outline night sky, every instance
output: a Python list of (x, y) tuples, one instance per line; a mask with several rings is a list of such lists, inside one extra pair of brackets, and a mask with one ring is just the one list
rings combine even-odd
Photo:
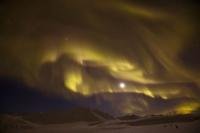
[[(198, 4), (190, 0), (185, 1), (181, 0), (154, 1), (144, 0), (35, 0), (5, 0), (0, 2), (0, 70), (1, 84), (8, 78), (15, 79), (23, 83), (27, 87), (19, 87), (15, 84), (8, 87), (5, 85), (1, 85), (1, 95), (7, 94), (9, 92), (13, 95), (19, 95), (6, 89), (11, 89), (15, 92), (20, 88), (31, 90), (20, 93), (20, 98), (15, 96), (11, 97), (11, 101), (15, 99), (26, 99), (26, 92), (29, 94), (33, 91), (52, 97), (59, 97), (62, 102), (55, 102), (58, 100), (47, 99), (43, 106), (49, 108), (49, 103), (53, 102), (65, 106), (72, 106), (67, 102), (75, 103), (100, 109), (113, 114), (126, 114), (133, 113), (141, 115), (156, 114), (186, 114), (195, 112), (200, 109), (200, 37)], [(8, 97), (1, 98), (2, 106), (5, 108), (10, 106)], [(31, 100), (38, 99), (34, 102), (33, 111), (36, 104), (45, 100), (34, 98)], [(62, 103), (64, 98), (66, 102), (66, 105)], [(36, 94), (35, 97), (41, 97)]]

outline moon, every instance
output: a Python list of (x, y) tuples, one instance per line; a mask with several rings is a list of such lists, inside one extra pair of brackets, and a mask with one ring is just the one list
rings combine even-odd
[(124, 89), (126, 86), (127, 85), (123, 82), (120, 82), (119, 85), (120, 88)]

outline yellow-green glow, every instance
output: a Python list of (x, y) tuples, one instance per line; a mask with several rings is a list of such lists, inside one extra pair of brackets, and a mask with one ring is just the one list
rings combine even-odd
[(81, 71), (77, 68), (74, 68), (74, 70), (70, 70), (66, 71), (64, 77), (64, 81), (65, 87), (69, 89), (73, 92), (77, 93), (81, 93), (83, 95), (87, 96), (93, 94), (90, 92), (92, 92), (89, 87), (88, 84), (83, 82), (83, 79)]
[[(98, 46), (97, 42), (86, 40), (77, 39), (74, 41), (68, 41), (63, 44), (60, 51), (70, 56), (74, 61), (78, 63), (84, 67), (84, 62), (87, 61), (92, 62), (95, 66), (100, 66), (106, 69), (111, 76), (117, 79), (120, 79), (137, 82), (145, 84), (150, 83), (159, 83), (159, 80), (157, 80), (152, 77), (147, 77), (143, 68), (140, 68), (137, 63), (123, 55), (118, 53), (113, 50), (106, 49)], [(190, 28), (186, 22), (184, 18), (179, 16), (182, 21), (172, 19), (169, 14), (164, 16), (164, 13), (160, 12), (159, 13), (149, 9), (132, 4), (124, 2), (110, 2), (112, 8), (128, 14), (134, 17), (141, 17), (150, 19), (161, 18), (168, 23), (175, 27), (175, 32), (171, 33), (166, 30), (166, 33), (163, 35), (158, 35), (154, 34), (151, 30), (143, 26), (139, 25), (140, 31), (137, 31), (142, 34), (143, 39), (149, 46), (151, 51), (156, 51), (157, 57), (159, 62), (167, 69), (181, 70), (183, 74), (186, 74), (184, 70), (178, 68), (173, 61), (172, 58), (175, 58), (177, 53), (181, 50), (183, 41), (185, 40), (185, 38), (191, 31), (187, 30)], [(157, 96), (167, 100), (167, 99), (175, 97), (180, 95), (184, 95), (188, 97), (193, 96), (190, 93), (181, 91), (181, 88), (167, 89), (158, 89), (150, 88), (145, 86), (141, 87), (132, 87), (128, 86), (124, 87), (120, 87), (124, 90), (119, 90), (114, 87), (109, 87), (97, 90), (90, 85), (84, 82), (88, 79), (85, 79), (80, 70), (73, 70), (70, 72), (65, 74), (65, 86), (75, 92), (80, 93), (84, 95), (91, 95), (97, 93), (106, 92), (110, 92), (110, 93), (123, 91), (124, 92), (133, 92), (143, 94), (153, 98), (157, 97)], [(56, 61), (57, 55), (55, 52), (50, 51), (45, 55), (44, 60)], [(168, 45), (173, 48), (173, 52), (168, 49)], [(147, 68), (151, 71), (151, 64)], [(169, 55), (165, 53), (171, 53)], [(88, 89), (82, 89), (86, 87)]]
[[(22, 17), (28, 15), (17, 11), (20, 16), (17, 20), (16, 17), (3, 15), (7, 18), (14, 18), (10, 21), (16, 21), (16, 29), (21, 28), (19, 36), (14, 37), (9, 35), (9, 27), (4, 29), (6, 40), (2, 50), (1, 55), (3, 63), (3, 74), (5, 69), (10, 74), (19, 77), (23, 75), (26, 80), (37, 86), (36, 88), (46, 88), (50, 87), (46, 83), (49, 79), (53, 82), (51, 88), (55, 88), (55, 92), (60, 91), (59, 88), (66, 88), (72, 92), (80, 94), (84, 96), (90, 96), (101, 93), (136, 93), (136, 95), (144, 98), (139, 100), (144, 106), (143, 108), (135, 106), (133, 102), (129, 98), (123, 103), (123, 106), (119, 106), (120, 110), (127, 113), (131, 113), (135, 111), (141, 111), (148, 106), (149, 102), (145, 99), (168, 101), (180, 98), (199, 99), (199, 94), (196, 94), (197, 90), (200, 85), (200, 75), (198, 70), (193, 70), (193, 63), (188, 65), (186, 61), (182, 59), (182, 55), (187, 55), (189, 45), (194, 45), (191, 41), (196, 39), (192, 37), (196, 35), (192, 20), (193, 16), (190, 16), (190, 11), (183, 8), (178, 11), (171, 12), (170, 8), (155, 7), (144, 3), (140, 5), (128, 0), (101, 0), (95, 1), (90, 4), (91, 0), (74, 0), (66, 0), (62, 6), (56, 6), (52, 9), (58, 16), (44, 11), (44, 17), (48, 20), (39, 18), (35, 10), (36, 8), (30, 8), (30, 13), (36, 13), (32, 18)], [(182, 104), (174, 109), (180, 114), (187, 114), (193, 112), (199, 107), (198, 103), (189, 102), (186, 104)], [(175, 85), (179, 83), (192, 83), (191, 88), (190, 85)], [(28, 33), (28, 26), (33, 24), (34, 27)], [(109, 97), (110, 103), (115, 103), (116, 101)], [(63, 7), (62, 10), (57, 10), (56, 7)], [(21, 21), (27, 24), (21, 26)], [(10, 72), (14, 65), (17, 66)], [(44, 29), (37, 28), (44, 26)], [(40, 83), (45, 86), (40, 87)], [(52, 8), (44, 8), (47, 10)], [(11, 27), (15, 27), (14, 23)], [(7, 26), (7, 21), (4, 22)]]
[(151, 90), (147, 88), (138, 88), (140, 89), (136, 89), (132, 92), (139, 93), (140, 93), (148, 96), (154, 98), (155, 96)]
[(190, 102), (192, 103), (185, 102), (187, 103), (182, 104), (177, 107), (176, 108), (176, 113), (179, 114), (190, 114), (200, 108), (200, 103), (194, 102)]
[(129, 62), (125, 60), (121, 60), (121, 62), (119, 59), (118, 61), (114, 61), (110, 63), (108, 61), (108, 64), (107, 64), (111, 71), (115, 72), (126, 71), (130, 71), (134, 69), (133, 63), (132, 65), (130, 62)]
[(44, 53), (43, 58), (41, 60), (42, 63), (48, 62), (52, 62), (56, 61), (56, 60), (58, 56), (58, 55), (55, 51), (51, 50), (49, 50), (49, 51)]
[[(90, 61), (93, 63), (94, 67), (99, 66), (105, 68), (105, 70), (107, 70), (110, 75), (117, 79), (121, 79), (131, 81), (137, 82), (145, 84), (150, 83), (155, 83), (160, 82), (153, 79), (154, 78), (149, 78), (145, 77), (143, 70), (138, 67), (134, 62), (120, 56), (119, 56), (113, 52), (107, 53), (100, 49), (97, 50), (96, 48), (92, 46), (90, 42), (86, 42), (80, 41), (80, 43), (78, 42), (71, 42), (71, 44), (65, 45), (65, 48), (63, 48), (63, 51), (69, 54), (74, 61), (78, 63), (82, 67), (86, 65), (92, 65), (90, 64), (84, 64), (84, 61)], [(83, 76), (83, 74), (80, 69), (82, 68), (74, 69), (73, 70), (73, 67), (71, 71), (66, 73), (65, 76), (65, 86), (75, 92), (80, 93), (84, 95), (92, 95), (97, 93), (110, 92), (108, 93), (123, 92), (132, 92), (136, 93), (143, 94), (152, 98), (159, 97), (160, 97), (167, 100), (168, 99), (183, 95), (187, 96), (188, 97), (193, 97), (194, 95), (189, 90), (183, 91), (184, 88), (172, 87), (174, 88), (151, 88), (147, 86), (143, 86), (137, 87), (131, 86), (121, 85), (117, 88), (124, 88), (122, 89), (117, 89), (116, 86), (118, 85), (112, 85), (114, 84), (108, 81), (109, 86), (104, 86), (105, 82), (98, 81), (94, 81), (96, 86), (89, 85), (88, 83), (85, 83), (89, 80)], [(102, 86), (102, 89), (93, 89), (99, 87), (97, 86)]]
[(128, 3), (120, 2), (116, 2), (115, 4), (117, 8), (123, 12), (125, 12), (132, 15), (133, 16), (141, 17), (151, 19), (156, 19), (164, 17), (164, 14), (162, 14), (153, 10), (148, 9), (140, 6), (138, 5)]
[(70, 44), (66, 44), (65, 49), (64, 47), (64, 52), (70, 54), (74, 60), (81, 64), (82, 64), (83, 61), (96, 61), (97, 63), (101, 63), (103, 59), (104, 60), (106, 58), (104, 54), (103, 53), (98, 51), (97, 49), (96, 51), (96, 48), (91, 47), (91, 43), (89, 46), (86, 42), (84, 43), (80, 41), (81, 42), (74, 42)]
[(92, 43), (88, 42), (81, 41), (79, 42), (71, 42), (68, 44), (63, 48), (63, 52), (68, 53), (74, 61), (75, 61), (81, 65), (85, 65), (82, 63), (85, 61), (89, 61), (94, 63), (95, 65), (104, 67), (104, 68), (108, 70), (111, 75), (117, 78), (121, 78), (121, 79), (137, 81), (143, 83), (151, 83), (156, 82), (152, 79), (149, 79), (144, 76), (142, 69), (139, 68), (134, 62), (130, 61), (124, 57), (117, 54), (113, 51), (107, 52), (105, 51), (94, 47)]
[(71, 91), (75, 92), (79, 92), (78, 88), (79, 84), (80, 86), (82, 82), (82, 77), (80, 73), (75, 71), (70, 71), (69, 73), (68, 71), (66, 75), (65, 73), (65, 86), (71, 90)]

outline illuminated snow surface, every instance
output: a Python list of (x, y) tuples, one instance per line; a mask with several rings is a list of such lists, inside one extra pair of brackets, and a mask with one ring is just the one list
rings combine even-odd
[[(36, 125), (29, 123), (25, 123), (30, 126), (22, 126), (20, 127), (19, 125), (14, 128), (4, 131), (6, 133), (198, 133), (198, 132), (200, 128), (200, 120), (197, 120), (189, 122), (177, 122), (171, 123), (157, 124), (151, 125), (153, 124), (148, 124), (131, 126), (127, 124), (123, 124), (130, 121), (126, 120), (122, 121), (123, 120), (110, 120), (102, 122), (78, 122), (63, 124), (54, 124), (40, 125)], [(133, 123), (137, 121), (135, 120), (131, 120)]]

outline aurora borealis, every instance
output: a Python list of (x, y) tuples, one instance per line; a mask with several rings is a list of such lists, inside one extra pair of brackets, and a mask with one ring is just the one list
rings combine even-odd
[[(15, 77), (25, 82), (30, 86), (37, 88), (42, 92), (60, 96), (69, 100), (74, 99), (88, 99), (95, 96), (97, 100), (91, 102), (95, 107), (104, 108), (104, 103), (108, 103), (112, 106), (110, 112), (122, 114), (132, 113), (143, 114), (166, 114), (172, 112), (180, 114), (186, 114), (199, 110), (200, 106), (200, 87), (199, 54), (200, 46), (198, 23), (198, 13), (196, 5), (190, 1), (173, 1), (161, 2), (157, 1), (151, 2), (143, 0), (63, 0), (31, 0), (27, 1), (21, 0), (9, 0), (1, 3), (0, 23), (0, 75)], [(113, 96), (120, 94), (124, 96)]]

